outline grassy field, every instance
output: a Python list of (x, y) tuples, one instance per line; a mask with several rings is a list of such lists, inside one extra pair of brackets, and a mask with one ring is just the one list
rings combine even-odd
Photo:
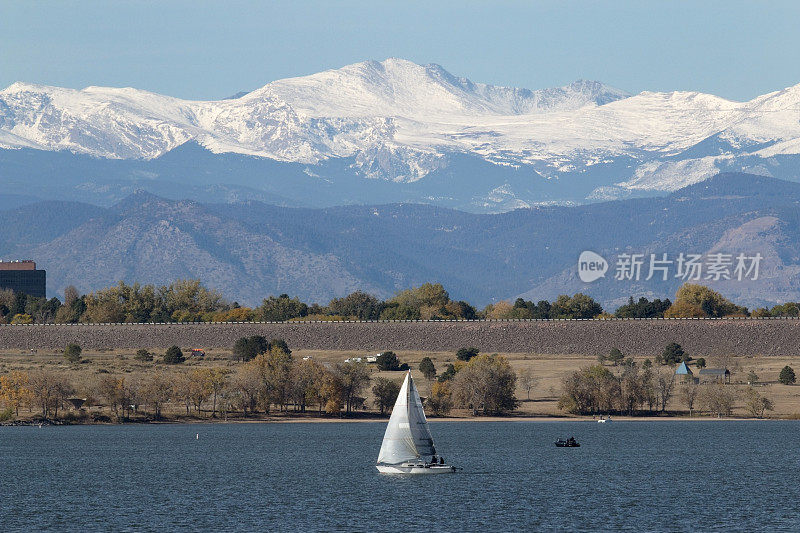
[[(242, 363), (233, 362), (231, 352), (223, 350), (208, 350), (204, 359), (189, 359), (181, 365), (165, 365), (158, 362), (139, 362), (133, 358), (134, 352), (130, 350), (109, 351), (84, 353), (82, 363), (68, 364), (60, 353), (45, 351), (22, 353), (18, 351), (0, 351), (0, 375), (13, 370), (29, 371), (39, 368), (49, 368), (67, 376), (76, 388), (78, 397), (89, 395), (98, 377), (107, 374), (122, 375), (134, 380), (156, 371), (171, 373), (182, 372), (195, 367), (223, 367), (233, 370)], [(528, 368), (536, 380), (530, 394), (518, 387), (517, 398), (521, 401), (517, 416), (558, 417), (565, 415), (557, 406), (562, 380), (576, 369), (598, 363), (595, 357), (541, 355), (531, 354), (501, 354), (508, 358), (513, 368), (518, 372)], [(762, 395), (772, 400), (775, 410), (766, 414), (773, 418), (800, 418), (800, 386), (784, 386), (776, 380), (781, 369), (787, 364), (800, 371), (800, 357), (747, 357), (732, 359), (733, 374), (731, 386), (743, 393), (748, 389), (747, 376), (752, 371), (758, 375), (759, 381), (755, 388)], [(454, 358), (453, 353), (421, 352), (398, 352), (401, 361), (409, 363), (413, 369), (421, 395), (426, 396), (430, 390), (431, 383), (424, 379), (416, 369), (421, 359), (426, 356), (431, 357), (440, 373)], [(364, 353), (334, 351), (295, 350), (292, 354), (297, 358), (309, 356), (320, 362), (327, 363), (341, 362), (350, 357), (368, 355)], [(676, 412), (686, 410), (675, 394), (666, 410)], [(380, 372), (375, 369), (372, 375), (400, 380), (403, 375), (398, 372)], [(749, 416), (743, 400), (739, 400), (734, 410), (734, 416)], [(167, 407), (165, 414), (174, 418), (184, 412), (181, 405)], [(721, 363), (712, 358), (708, 360), (708, 367), (715, 367)], [(367, 405), (373, 410), (372, 395), (367, 391)], [(668, 368), (655, 365), (654, 370), (668, 372)], [(454, 411), (454, 416), (466, 416), (466, 412)], [(609, 366), (612, 371), (620, 370)]]

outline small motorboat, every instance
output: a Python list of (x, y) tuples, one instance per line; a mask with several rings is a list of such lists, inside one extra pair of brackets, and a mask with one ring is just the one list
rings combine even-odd
[(574, 437), (570, 437), (570, 438), (565, 440), (563, 439), (559, 439), (554, 443), (558, 447), (580, 447), (580, 444), (576, 441)]

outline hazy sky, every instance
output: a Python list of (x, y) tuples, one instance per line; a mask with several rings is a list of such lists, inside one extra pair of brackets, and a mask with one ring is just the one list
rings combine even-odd
[(624, 2), (574, 1), (533, 2), (513, 1), (362, 1), (222, 2), (188, 1), (128, 2), (0, 0), (0, 88), (21, 81), (80, 88), (90, 85), (131, 86), (186, 98), (221, 98), (243, 90), (251, 90), (275, 79), (308, 74), (368, 59), (405, 58), (420, 63), (438, 62), (451, 72), (480, 82), (534, 88), (562, 85), (580, 78), (598, 80), (632, 92), (644, 90), (700, 90), (741, 101), (800, 82), (800, 1), (646, 1)]

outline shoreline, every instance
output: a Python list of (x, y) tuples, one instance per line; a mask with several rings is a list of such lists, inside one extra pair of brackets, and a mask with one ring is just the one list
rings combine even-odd
[[(315, 424), (338, 423), (388, 423), (388, 417), (360, 417), (348, 418), (308, 416), (269, 417), (246, 419), (242, 418), (194, 419), (130, 420), (118, 422), (67, 420), (60, 419), (54, 420), (34, 419), (9, 422), (0, 422), (0, 427), (71, 426), (114, 426), (155, 425), (204, 425), (227, 424), (295, 424), (300, 423)], [(598, 423), (596, 418), (555, 416), (512, 416), (460, 417), (441, 417), (427, 418), (430, 423), (462, 422), (473, 423), (511, 422), (534, 423), (560, 423), (564, 422), (581, 423)], [(621, 416), (607, 419), (609, 423), (618, 422), (668, 422), (683, 421), (696, 422), (711, 421), (715, 422), (770, 421), (796, 421), (796, 418), (781, 418), (777, 417), (763, 418), (692, 416), (643, 416), (637, 417)]]

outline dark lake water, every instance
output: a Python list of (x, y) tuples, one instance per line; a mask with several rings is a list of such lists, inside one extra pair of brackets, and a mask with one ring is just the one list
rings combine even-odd
[[(455, 475), (396, 477), (379, 475), (374, 466), (384, 430), (384, 423), (323, 423), (129, 426), (17, 427), (0, 428), (0, 530), (115, 531), (213, 530), (218, 531), (438, 531), (599, 530), (661, 531), (800, 530), (799, 422), (614, 422), (605, 425), (588, 422), (431, 423), (437, 446), (448, 461), (465, 468)], [(583, 447), (565, 450), (552, 445), (556, 438), (575, 436)]]

